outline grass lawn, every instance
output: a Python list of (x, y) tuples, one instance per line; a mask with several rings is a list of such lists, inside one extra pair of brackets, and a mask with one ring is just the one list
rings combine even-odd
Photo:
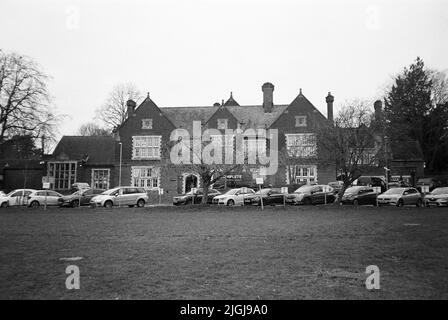
[[(260, 208), (201, 208), (189, 207), (116, 208), (111, 210), (83, 208), (49, 209), (6, 208), (0, 210), (0, 299), (275, 299), (381, 299), (448, 298), (448, 209), (444, 208), (304, 207), (271, 207), (261, 212)], [(67, 290), (65, 286), (65, 268), (70, 264), (78, 265), (82, 282), (80, 290)], [(378, 265), (381, 277), (381, 289), (372, 291), (365, 289), (365, 270), (368, 265)], [(65, 257), (83, 257), (80, 261), (71, 262), (60, 260)]]

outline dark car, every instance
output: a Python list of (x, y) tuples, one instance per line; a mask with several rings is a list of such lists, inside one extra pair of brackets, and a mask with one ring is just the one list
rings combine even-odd
[[(176, 205), (180, 205), (197, 204), (202, 203), (203, 194), (203, 190), (202, 188), (198, 188), (198, 189), (190, 191), (186, 194), (174, 197), (173, 198), (173, 204)], [(218, 190), (214, 189), (209, 189), (207, 197), (207, 203), (212, 203), (212, 199), (216, 196), (221, 194)]]
[(258, 190), (255, 194), (248, 196), (244, 199), (245, 204), (260, 205), (261, 205), (261, 201), (263, 201), (263, 205), (268, 205), (283, 204), (284, 202), (284, 195), (279, 188), (263, 188), (265, 189)]
[(342, 197), (341, 203), (344, 204), (363, 205), (367, 204), (376, 205), (377, 203), (377, 194), (374, 189), (370, 187), (360, 186), (354, 186), (347, 189)]
[(78, 207), (80, 203), (82, 205), (81, 206), (90, 204), (90, 200), (95, 196), (100, 194), (104, 192), (106, 190), (98, 189), (81, 189), (69, 195), (64, 196), (58, 199), (59, 202), (59, 206), (63, 206)]
[[(287, 195), (286, 200), (287, 204), (306, 204), (304, 205), (332, 203), (335, 201), (336, 197), (334, 189), (330, 186), (324, 185), (304, 185), (296, 190), (292, 193)], [(325, 188), (327, 190), (324, 192)]]

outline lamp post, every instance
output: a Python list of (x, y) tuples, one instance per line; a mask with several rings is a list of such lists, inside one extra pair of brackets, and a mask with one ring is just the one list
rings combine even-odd
[(122, 164), (122, 142), (119, 142), (120, 147), (120, 151), (119, 166), (119, 187), (121, 187), (121, 180)]

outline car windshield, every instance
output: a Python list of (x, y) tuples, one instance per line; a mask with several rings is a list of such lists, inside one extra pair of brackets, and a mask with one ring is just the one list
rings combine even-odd
[(232, 189), (228, 191), (224, 194), (227, 195), (232, 195), (236, 194), (239, 190), (240, 189)]
[(404, 192), (405, 188), (394, 188), (390, 189), (383, 193), (386, 194), (402, 194)]
[(296, 190), (295, 189), (295, 193), (300, 193), (311, 192), (314, 188), (314, 186), (305, 185), (303, 186), (302, 186)]
[(107, 190), (100, 194), (105, 195), (109, 195), (118, 190), (120, 188), (115, 188)]
[(437, 188), (432, 191), (431, 194), (436, 195), (444, 194), (448, 194), (448, 187), (443, 187), (445, 188)]

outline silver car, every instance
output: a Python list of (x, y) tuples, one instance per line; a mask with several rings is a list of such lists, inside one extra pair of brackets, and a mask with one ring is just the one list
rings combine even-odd
[(132, 206), (143, 207), (148, 202), (149, 198), (146, 192), (143, 188), (133, 187), (117, 187), (106, 191), (101, 194), (94, 197), (90, 200), (90, 206), (103, 206), (109, 208), (116, 206), (125, 206), (134, 207)]
[(424, 200), (426, 206), (436, 205), (437, 206), (447, 206), (448, 204), (448, 187), (440, 187), (442, 188), (437, 188), (435, 189), (431, 192), (425, 195)]
[(408, 187), (403, 187), (399, 188), (392, 188), (381, 194), (377, 197), (379, 206), (384, 205), (394, 205), (398, 206), (409, 205), (415, 205), (418, 207), (422, 206), (423, 202), (422, 196), (417, 189)]

